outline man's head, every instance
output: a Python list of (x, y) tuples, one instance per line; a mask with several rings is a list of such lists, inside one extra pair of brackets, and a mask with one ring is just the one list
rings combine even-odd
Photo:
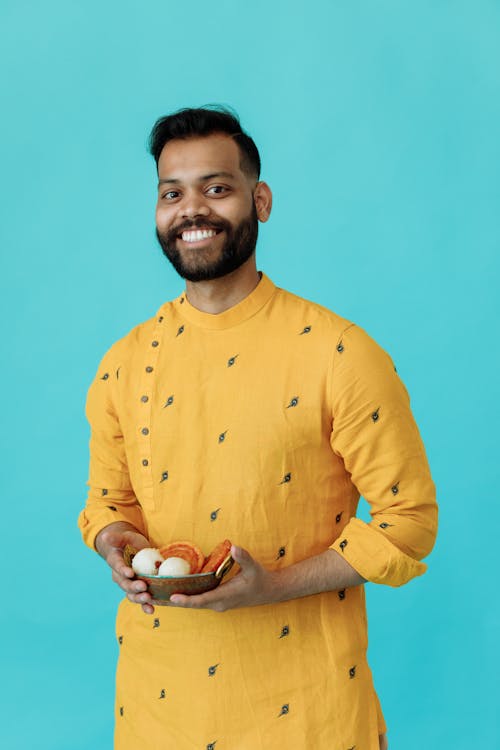
[(205, 137), (215, 134), (224, 134), (231, 138), (237, 145), (240, 153), (240, 166), (241, 170), (256, 181), (260, 178), (261, 163), (258, 150), (252, 138), (244, 132), (237, 116), (228, 109), (221, 107), (215, 108), (185, 108), (157, 120), (151, 132), (149, 140), (149, 149), (158, 166), (161, 153), (165, 146), (171, 141)]
[(158, 239), (164, 253), (180, 275), (190, 281), (200, 281), (217, 278), (232, 272), (251, 259), (254, 254), (258, 232), (258, 221), (267, 221), (271, 208), (271, 192), (266, 184), (258, 181), (260, 174), (260, 158), (253, 140), (244, 133), (237, 118), (227, 110), (219, 109), (185, 109), (157, 121), (150, 135), (150, 151), (157, 163), (159, 183), (156, 217)]

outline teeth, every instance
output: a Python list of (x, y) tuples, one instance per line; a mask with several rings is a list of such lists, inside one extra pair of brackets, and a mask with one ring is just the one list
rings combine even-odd
[(196, 242), (208, 238), (215, 236), (216, 232), (213, 230), (194, 230), (190, 231), (186, 231), (182, 233), (182, 239), (187, 242)]

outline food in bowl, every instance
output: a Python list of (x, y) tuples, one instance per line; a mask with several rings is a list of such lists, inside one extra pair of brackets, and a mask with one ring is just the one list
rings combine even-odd
[(132, 560), (132, 567), (135, 573), (141, 575), (155, 575), (160, 565), (163, 563), (164, 559), (158, 549), (152, 548), (144, 548), (135, 553)]
[(180, 557), (167, 557), (161, 564), (157, 572), (158, 576), (176, 577), (189, 575), (191, 572), (189, 562)]
[(171, 543), (159, 549), (161, 554), (165, 560), (172, 557), (182, 558), (188, 562), (190, 567), (190, 573), (193, 574), (201, 572), (206, 560), (205, 556), (199, 547), (187, 541), (180, 541)]
[[(199, 548), (189, 542), (176, 542), (159, 549), (149, 548), (137, 551), (128, 544), (124, 550), (124, 558), (126, 563), (132, 566), (137, 576), (146, 582), (154, 604), (168, 606), (170, 597), (174, 593), (190, 595), (202, 594), (215, 588), (219, 585), (223, 577), (231, 568), (234, 561), (230, 554), (231, 544), (230, 540), (225, 540), (216, 546), (206, 558)], [(154, 573), (143, 573), (137, 572), (134, 562), (139, 554), (147, 551), (144, 559), (148, 560), (149, 570), (154, 566)], [(181, 574), (181, 569), (187, 570), (189, 564), (189, 570), (188, 574)], [(163, 560), (163, 552), (171, 556)], [(166, 569), (168, 575), (163, 574)], [(179, 572), (172, 574), (172, 570)], [(161, 560), (157, 559), (159, 553)]]

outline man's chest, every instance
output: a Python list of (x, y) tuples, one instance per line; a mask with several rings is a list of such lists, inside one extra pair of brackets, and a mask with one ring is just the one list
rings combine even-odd
[(236, 333), (190, 337), (186, 331), (184, 341), (164, 346), (158, 354), (153, 370), (148, 364), (151, 358), (150, 352), (146, 350), (135, 356), (133, 366), (122, 375), (119, 409), (120, 422), (126, 443), (130, 448), (142, 444), (146, 437), (153, 445), (160, 444), (163, 449), (173, 449), (181, 443), (187, 448), (208, 451), (236, 446), (242, 451), (265, 445), (269, 451), (316, 443), (330, 434), (332, 421), (329, 392), (329, 364), (327, 356), (312, 348), (299, 336), (297, 342), (280, 336), (275, 332), (242, 338)]
[[(343, 468), (331, 449), (332, 414), (329, 395), (331, 374), (328, 355), (303, 339), (269, 334), (240, 339), (235, 334), (185, 339), (185, 346), (165, 345), (152, 366), (149, 351), (136, 358), (134, 368), (124, 368), (120, 381), (119, 418), (131, 477), (137, 496), (158, 538), (197, 538), (209, 547), (221, 537), (244, 539), (274, 564), (284, 553), (288, 559), (299, 559), (319, 542), (331, 539), (332, 533), (328, 525), (335, 486), (340, 497), (345, 488)], [(300, 539), (295, 533), (301, 527)]]

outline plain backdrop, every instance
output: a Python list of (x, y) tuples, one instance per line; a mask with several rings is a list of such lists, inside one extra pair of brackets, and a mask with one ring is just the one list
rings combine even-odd
[(103, 562), (82, 545), (75, 522), (86, 497), (88, 430), (84, 415), (85, 394), (102, 355), (113, 342), (182, 290), (182, 283), (164, 259), (154, 237), (155, 171), (145, 143), (155, 118), (180, 107), (219, 102), (233, 106), (261, 149), (264, 177), (275, 193), (272, 220), (260, 229), (258, 264), (278, 285), (323, 304), (362, 326), (391, 354), (409, 391), (438, 489), (441, 512), (439, 537), (426, 575), (398, 590), (367, 584), (370, 631), (370, 660), (388, 724), (391, 750), (500, 748), (498, 696), (500, 608), (497, 597), (499, 368), (498, 354), (500, 113), (500, 3), (495, 1), (309, 0), (193, 1), (2, 0), (0, 10), (1, 136), (0, 140), (2, 357), (1, 376), (1, 557), (2, 563), (0, 745), (11, 750), (106, 750), (111, 749), (115, 658), (114, 613), (120, 597)]

